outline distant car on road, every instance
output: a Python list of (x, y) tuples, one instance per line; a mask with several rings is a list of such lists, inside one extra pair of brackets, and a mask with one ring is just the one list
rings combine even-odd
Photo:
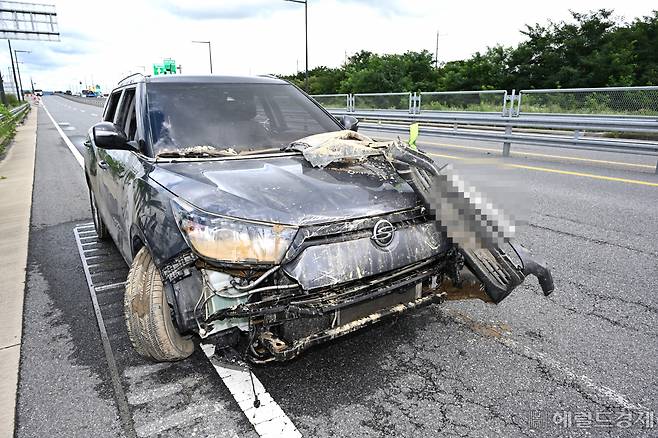
[(67, 95), (72, 95), (72, 94), (71, 90), (66, 90), (65, 93)]
[(39, 97), (43, 96), (43, 90), (39, 89), (35, 89), (34, 92), (35, 96), (39, 96)]
[[(439, 224), (422, 203), (420, 195), (394, 167), (381, 149), (366, 147), (367, 156), (340, 139), (367, 138), (356, 133), (358, 121), (349, 115), (338, 120), (294, 85), (269, 77), (179, 76), (173, 75), (128, 80), (112, 91), (104, 109), (103, 120), (89, 130), (84, 157), (93, 221), (99, 239), (112, 239), (130, 267), (125, 293), (124, 312), (131, 342), (139, 354), (158, 361), (180, 360), (192, 354), (195, 337), (223, 346), (238, 346), (254, 362), (291, 359), (313, 345), (334, 339), (404, 311), (443, 301), (449, 295), (460, 299), (477, 297), (490, 302), (500, 302), (531, 273), (538, 276), (546, 294), (553, 290), (549, 271), (512, 246), (516, 255), (494, 248), (474, 254), (461, 251), (447, 239)], [(333, 146), (317, 157), (346, 158), (340, 162), (319, 164), (308, 157), (304, 148), (322, 133)], [(432, 160), (416, 151), (411, 159)]]

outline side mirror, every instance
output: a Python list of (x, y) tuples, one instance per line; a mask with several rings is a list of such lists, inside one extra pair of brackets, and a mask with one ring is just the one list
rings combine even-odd
[(358, 121), (358, 119), (352, 116), (348, 115), (342, 115), (339, 120), (342, 125), (343, 125), (344, 129), (351, 130), (355, 132), (359, 131), (358, 130), (359, 119)]
[(93, 132), (94, 142), (97, 147), (110, 150), (122, 150), (135, 151), (136, 149), (134, 145), (129, 143), (129, 142), (123, 131), (116, 125), (110, 122), (100, 122), (93, 127)]

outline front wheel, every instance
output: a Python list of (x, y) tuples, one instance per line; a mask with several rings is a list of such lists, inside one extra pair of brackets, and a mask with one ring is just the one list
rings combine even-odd
[(172, 321), (171, 310), (167, 302), (160, 273), (153, 261), (146, 247), (143, 247), (134, 258), (128, 276), (124, 300), (124, 311), (129, 338), (134, 348), (140, 355), (159, 362), (182, 360), (191, 355), (194, 349), (194, 345), (191, 339), (181, 336)]

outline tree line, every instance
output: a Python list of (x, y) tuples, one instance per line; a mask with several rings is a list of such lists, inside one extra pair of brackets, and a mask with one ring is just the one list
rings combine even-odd
[[(385, 92), (443, 91), (462, 90), (591, 87), (658, 85), (658, 11), (627, 23), (617, 18), (612, 10), (601, 10), (585, 13), (571, 12), (573, 20), (525, 26), (521, 33), (527, 38), (515, 47), (493, 46), (482, 53), (477, 52), (468, 59), (443, 63), (436, 66), (433, 55), (427, 50), (382, 55), (363, 50), (349, 57), (339, 69), (322, 66), (310, 70), (308, 92), (314, 94)], [(304, 71), (293, 75), (280, 76), (304, 87)]]

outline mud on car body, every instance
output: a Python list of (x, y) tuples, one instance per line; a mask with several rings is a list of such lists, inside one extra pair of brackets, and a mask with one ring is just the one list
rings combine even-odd
[[(421, 152), (412, 151), (401, 144), (379, 144), (355, 133), (358, 121), (348, 116), (337, 120), (295, 86), (274, 78), (168, 76), (152, 77), (127, 78), (109, 95), (102, 122), (90, 128), (85, 153), (85, 167), (95, 228), (100, 239), (112, 239), (130, 267), (125, 296), (125, 315), (130, 338), (138, 353), (159, 361), (183, 359), (192, 353), (197, 338), (223, 346), (240, 346), (252, 361), (287, 360), (316, 344), (350, 333), (385, 317), (448, 299), (478, 298), (498, 303), (531, 272), (540, 278), (545, 294), (553, 290), (549, 272), (531, 259), (521, 247), (510, 245), (505, 252), (495, 240), (478, 237), (479, 247), (469, 249), (456, 245), (434, 210), (432, 185), (442, 185), (441, 170)], [(496, 219), (489, 220), (472, 226), (475, 237)]]

